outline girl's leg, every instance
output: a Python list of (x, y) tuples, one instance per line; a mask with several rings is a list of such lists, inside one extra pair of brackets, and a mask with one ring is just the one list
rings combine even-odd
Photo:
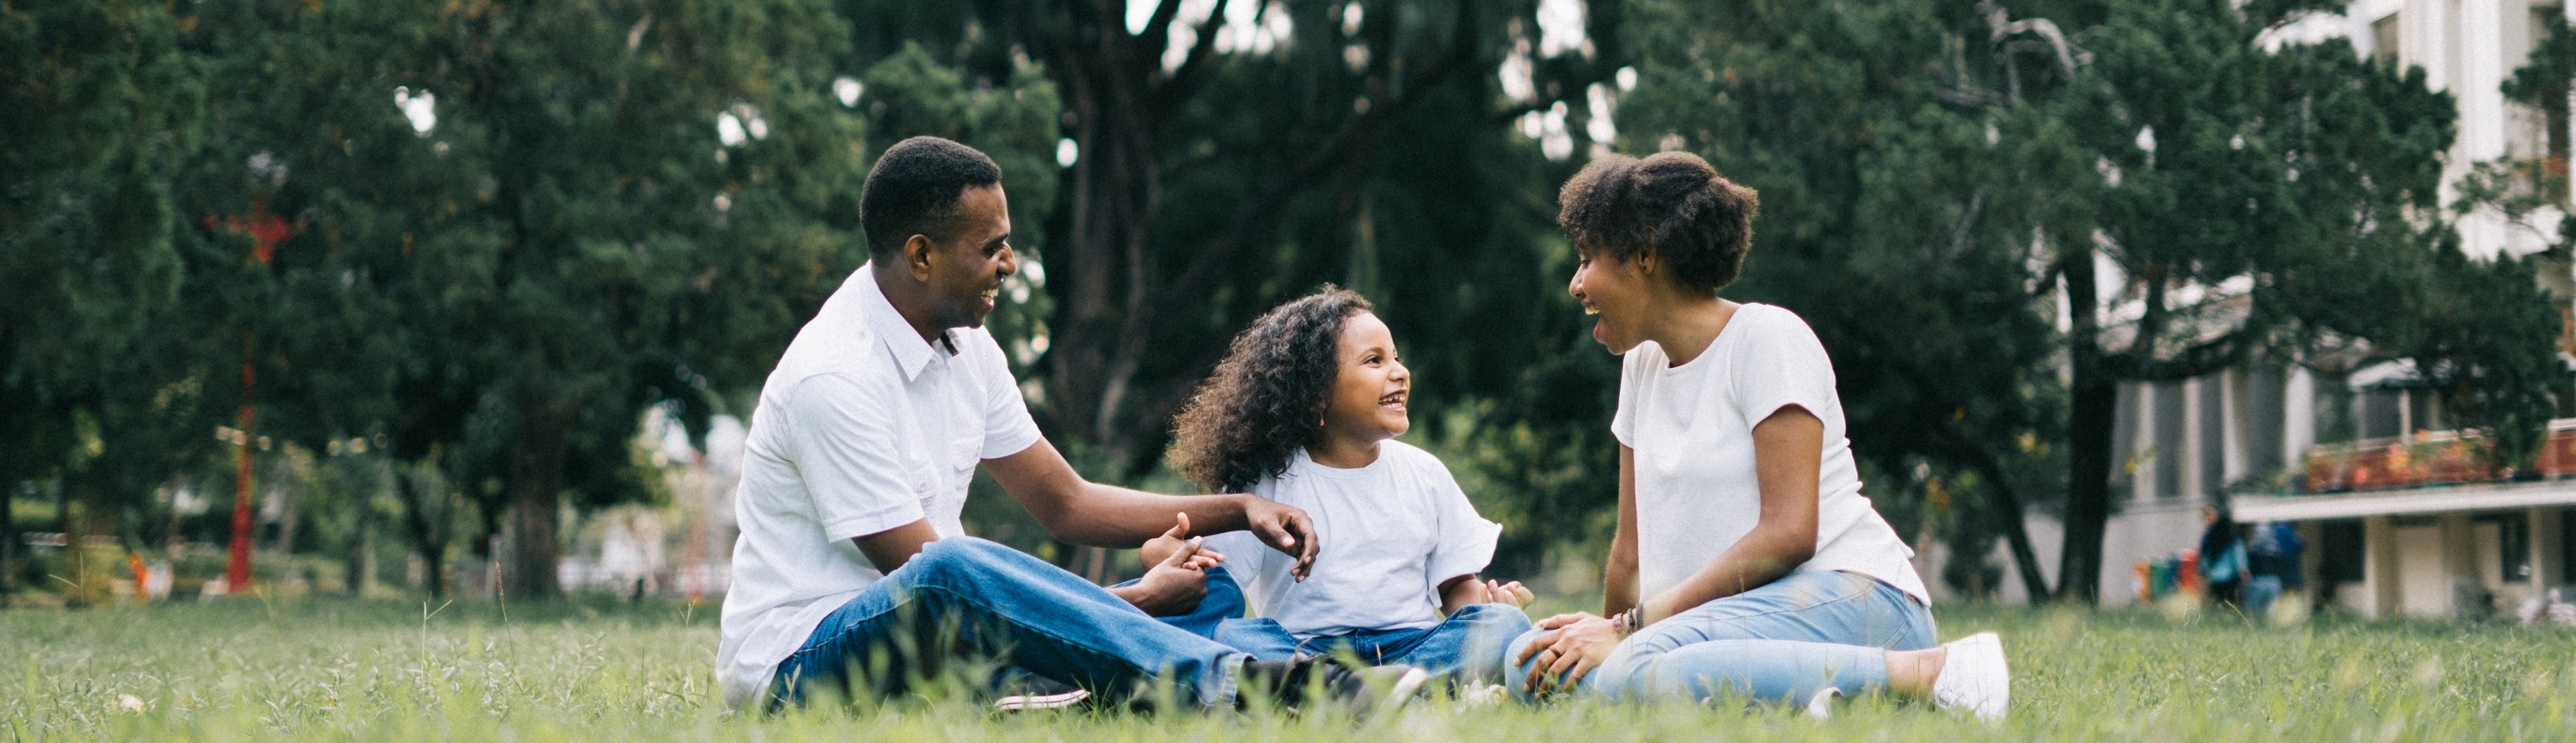
[(1523, 610), (1512, 605), (1495, 603), (1473, 605), (1462, 608), (1403, 647), (1396, 648), (1380, 662), (1405, 664), (1423, 668), (1436, 676), (1462, 684), (1486, 685), (1503, 682), (1502, 650), (1508, 642), (1531, 629), (1531, 621)]

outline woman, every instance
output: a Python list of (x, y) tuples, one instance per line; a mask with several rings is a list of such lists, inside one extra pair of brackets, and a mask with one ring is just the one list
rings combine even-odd
[(2218, 505), (2204, 505), (2201, 511), (2206, 527), (2198, 548), (2198, 569), (2205, 582), (2209, 599), (2222, 607), (2236, 608), (2242, 599), (2249, 560), (2243, 542), (2229, 512)]
[(1730, 302), (1716, 293), (1737, 276), (1749, 247), (1758, 195), (1726, 180), (1695, 155), (1670, 151), (1642, 159), (1614, 155), (1594, 161), (1562, 188), (1560, 222), (1581, 256), (1568, 290), (1598, 320), (1592, 336), (1624, 361), (1614, 435), (1621, 441), (1619, 517), (1605, 576), (1604, 616), (1573, 614), (1551, 617), (1515, 642), (1509, 656), (1524, 692), (1583, 690), (1623, 698), (1740, 696), (1768, 702), (1806, 702), (1811, 714), (1826, 715), (1834, 697), (1887, 692), (2000, 720), (2008, 704), (2008, 674), (1998, 638), (1985, 633), (1937, 648), (1922, 581), (1909, 564), (1911, 552), (1861, 494), (1829, 359), (1813, 333), (1795, 314), (1776, 306)]

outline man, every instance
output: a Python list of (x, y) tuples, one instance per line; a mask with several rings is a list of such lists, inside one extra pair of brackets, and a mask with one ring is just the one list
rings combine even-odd
[(1296, 559), (1301, 578), (1319, 549), (1310, 519), (1298, 509), (1242, 494), (1174, 498), (1086, 482), (1035, 429), (998, 345), (980, 326), (1017, 262), (999, 168), (982, 153), (948, 140), (919, 136), (889, 147), (864, 183), (859, 208), (870, 255), (795, 338), (764, 385), (751, 427), (736, 509), (740, 526), (716, 669), (728, 704), (738, 708), (767, 696), (769, 706), (802, 703), (809, 693), (901, 693), (912, 680), (936, 676), (953, 656), (981, 656), (1096, 693), (1126, 694), (1152, 682), (1171, 683), (1179, 699), (1209, 708), (1241, 703), (1237, 682), (1292, 705), (1310, 675), (1359, 702), (1371, 678), (1408, 695), (1420, 672), (1353, 672), (1336, 666), (1248, 664), (1246, 655), (1149, 617), (1191, 610), (1204, 588), (1202, 568), (1222, 558), (1185, 541), (1133, 585), (1105, 590), (1021, 552), (963, 535), (959, 517), (974, 468), (979, 462), (1059, 540), (1106, 547), (1134, 547), (1154, 537), (1246, 530)]

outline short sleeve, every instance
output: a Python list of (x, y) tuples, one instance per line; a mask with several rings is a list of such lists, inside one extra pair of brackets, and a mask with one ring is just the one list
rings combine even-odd
[(792, 462), (812, 501), (817, 521), (829, 538), (836, 541), (883, 532), (926, 517), (915, 485), (920, 479), (905, 471), (888, 401), (896, 393), (855, 376), (835, 373), (811, 376), (799, 381), (786, 401), (792, 426)]
[(1739, 312), (1737, 320), (1757, 320), (1744, 330), (1751, 330), (1731, 359), (1732, 373), (1740, 415), (1747, 425), (1757, 425), (1785, 406), (1796, 405), (1821, 418), (1830, 410), (1837, 410), (1834, 373), (1826, 351), (1809, 326), (1787, 310), (1765, 306), (1765, 316), (1754, 317), (1748, 312)]
[(1621, 372), (1611, 429), (1614, 438), (1622, 445), (1635, 448), (1638, 391), (1637, 388), (1641, 381), (1640, 367), (1643, 360), (1645, 346), (1641, 346), (1622, 356)]
[(979, 350), (975, 377), (984, 384), (982, 407), (985, 420), (985, 434), (979, 459), (997, 459), (1019, 453), (1037, 442), (1041, 437), (1004, 355), (989, 333), (979, 333)]
[(1446, 468), (1432, 455), (1424, 453), (1419, 456), (1424, 470), (1418, 476), (1429, 488), (1437, 529), (1434, 548), (1426, 564), (1425, 576), (1435, 596), (1441, 583), (1455, 577), (1482, 572), (1490, 563), (1501, 531), (1500, 525), (1483, 518)]

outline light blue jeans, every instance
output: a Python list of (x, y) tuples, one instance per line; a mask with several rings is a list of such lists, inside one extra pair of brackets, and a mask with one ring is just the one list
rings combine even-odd
[[(1602, 664), (1577, 684), (1577, 691), (1626, 700), (1735, 697), (1761, 702), (1803, 702), (1828, 685), (1851, 697), (1877, 691), (1889, 684), (1885, 651), (1922, 649), (1935, 645), (1935, 626), (1927, 608), (1902, 591), (1867, 576), (1841, 571), (1800, 570), (1751, 591), (1702, 604), (1652, 624), (1621, 642)], [(1538, 633), (1535, 629), (1510, 643), (1504, 661), (1514, 665), (1509, 685), (1517, 696), (1530, 666), (1513, 662)]]
[(1152, 617), (1083, 578), (1007, 546), (971, 537), (950, 537), (926, 544), (922, 552), (826, 617), (801, 648), (780, 665), (772, 686), (773, 707), (802, 703), (817, 688), (836, 693), (898, 695), (923, 680), (940, 678), (956, 660), (993, 661), (1101, 694), (1124, 698), (1160, 681), (1170, 683), (1179, 701), (1213, 708), (1234, 702), (1233, 671), (1250, 656)]

